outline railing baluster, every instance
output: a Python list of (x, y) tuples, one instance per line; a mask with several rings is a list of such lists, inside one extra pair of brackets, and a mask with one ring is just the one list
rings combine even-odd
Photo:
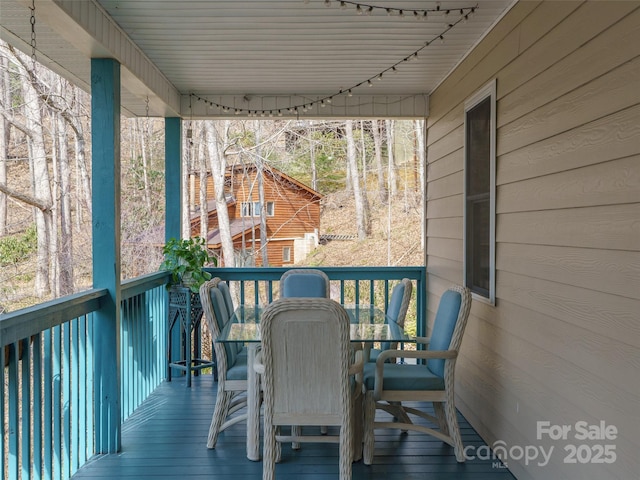
[(53, 463), (54, 471), (53, 478), (63, 478), (62, 469), (61, 424), (61, 356), (62, 351), (61, 344), (61, 326), (56, 326), (53, 329), (53, 373), (52, 379), (53, 383), (53, 450), (54, 459)]
[(133, 383), (129, 373), (132, 371), (133, 353), (132, 339), (133, 335), (128, 306), (130, 302), (130, 298), (122, 301), (121, 328), (122, 332), (121, 337), (121, 364), (122, 372), (121, 376), (122, 416), (123, 421), (129, 416), (131, 405), (133, 401), (132, 396)]
[(32, 452), (33, 458), (33, 478), (38, 480), (42, 478), (42, 446), (43, 432), (42, 428), (44, 422), (42, 414), (42, 387), (43, 383), (42, 372), (42, 335), (39, 333), (34, 336), (32, 346), (33, 370), (32, 369), (33, 393), (33, 448)]
[(86, 357), (86, 317), (83, 316), (78, 319), (78, 381), (78, 401), (77, 408), (79, 412), (78, 417), (78, 424), (79, 438), (77, 451), (78, 463), (79, 467), (87, 461), (87, 436), (86, 419), (89, 412), (87, 408), (87, 398)]
[(7, 432), (5, 430), (5, 390), (6, 381), (5, 376), (5, 349), (9, 346), (1, 348), (2, 355), (0, 356), (2, 364), (2, 368), (0, 370), (0, 417), (2, 420), (2, 434), (0, 438), (0, 471), (4, 474), (6, 466), (5, 455), (5, 448), (8, 447), (5, 437)]
[(64, 431), (63, 450), (64, 478), (70, 478), (71, 474), (71, 391), (71, 327), (70, 322), (63, 324), (63, 380), (62, 386), (63, 388), (63, 413)]
[(79, 424), (79, 418), (81, 414), (79, 407), (79, 360), (78, 356), (79, 348), (79, 334), (78, 319), (74, 318), (70, 323), (71, 329), (71, 393), (70, 397), (71, 401), (70, 408), (71, 425), (70, 452), (71, 459), (70, 464), (70, 474), (72, 475), (79, 469), (79, 457), (73, 452), (77, 449), (79, 442), (79, 437), (81, 433), (78, 428)]
[(21, 378), (20, 382), (22, 386), (21, 405), (21, 462), (22, 466), (21, 470), (23, 479), (30, 479), (30, 465), (31, 435), (30, 425), (31, 417), (31, 374), (30, 351), (29, 338), (19, 341), (22, 347)]
[(86, 394), (86, 409), (88, 413), (86, 417), (86, 421), (87, 441), (91, 454), (94, 452), (93, 447), (95, 418), (93, 414), (94, 394), (94, 351), (93, 347), (95, 339), (94, 332), (94, 316), (92, 312), (87, 318), (86, 356), (87, 361), (86, 368), (87, 387)]
[(9, 478), (18, 478), (19, 466), (19, 404), (18, 361), (18, 341), (10, 345), (8, 372), (9, 377), (8, 406), (9, 450), (8, 451), (8, 470)]
[(44, 466), (43, 470), (45, 478), (53, 478), (52, 449), (52, 386), (53, 382), (52, 375), (52, 340), (51, 329), (44, 330), (44, 347), (43, 392), (44, 432), (43, 462)]

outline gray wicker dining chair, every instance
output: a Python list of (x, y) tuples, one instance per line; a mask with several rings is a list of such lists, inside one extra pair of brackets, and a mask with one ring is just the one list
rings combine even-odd
[[(356, 375), (362, 372), (363, 362), (360, 355), (357, 363), (351, 364), (349, 317), (343, 307), (335, 301), (324, 298), (283, 298), (273, 302), (264, 310), (261, 321), (262, 349), (254, 367), (262, 378), (264, 411), (263, 480), (272, 480), (275, 475), (275, 463), (279, 460), (281, 451), (280, 442), (321, 442), (334, 441), (340, 444), (339, 476), (341, 480), (350, 480), (352, 459), (360, 457), (361, 442), (353, 436), (361, 430), (361, 402), (362, 384), (357, 381)], [(305, 435), (294, 430), (290, 436), (281, 435), (280, 427), (289, 425), (306, 426), (339, 426), (339, 435)]]
[(283, 273), (280, 279), (280, 296), (284, 298), (293, 297), (330, 297), (330, 281), (327, 275), (323, 271), (316, 269), (289, 269)]
[[(396, 323), (399, 327), (404, 328), (404, 324), (411, 298), (413, 290), (413, 284), (409, 278), (403, 278), (399, 283), (394, 286), (386, 311), (386, 316), (388, 320)], [(365, 347), (365, 361), (375, 362), (378, 356), (382, 350), (396, 349), (398, 344), (395, 342), (382, 342), (380, 349), (372, 349), (369, 343)]]
[(236, 344), (215, 342), (221, 331), (229, 320), (230, 314), (227, 309), (223, 294), (217, 286), (219, 279), (213, 279), (204, 283), (200, 288), (200, 295), (205, 321), (211, 334), (216, 361), (217, 375), (217, 395), (206, 447), (212, 449), (216, 446), (219, 433), (238, 422), (246, 421), (247, 416), (246, 412), (234, 416), (235, 413), (247, 405), (246, 393), (248, 384), (247, 355)]
[[(284, 272), (280, 279), (280, 294), (282, 298), (289, 298), (298, 297), (302, 298), (313, 297), (330, 297), (330, 282), (329, 278), (323, 271), (316, 269), (290, 269)], [(292, 436), (299, 435), (299, 428), (292, 424)], [(292, 449), (300, 449), (299, 442), (293, 442)], [(321, 430), (324, 435), (327, 430), (326, 426), (321, 426)]]
[[(418, 338), (419, 343), (428, 344), (428, 349), (415, 351), (401, 350), (386, 350), (380, 353), (375, 363), (368, 362), (364, 368), (364, 385), (366, 389), (364, 407), (364, 463), (370, 465), (373, 461), (375, 437), (374, 429), (381, 428), (417, 431), (431, 435), (454, 447), (455, 456), (458, 462), (465, 462), (463, 446), (457, 421), (454, 400), (454, 376), (456, 360), (471, 307), (471, 295), (467, 288), (460, 286), (452, 286), (441, 297), (430, 338)], [(387, 363), (386, 359), (398, 357), (421, 359), (427, 364), (407, 364)], [(434, 408), (435, 416), (429, 414), (422, 409), (407, 406), (405, 402), (431, 402)], [(375, 421), (376, 409), (383, 410), (394, 415), (394, 421)], [(415, 415), (436, 425), (438, 430), (413, 422), (409, 415)]]

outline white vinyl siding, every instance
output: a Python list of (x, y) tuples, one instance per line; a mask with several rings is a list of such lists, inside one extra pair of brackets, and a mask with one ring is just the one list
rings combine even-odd
[[(543, 446), (556, 448), (547, 465), (507, 457), (508, 467), (518, 479), (561, 478), (635, 478), (640, 470), (640, 418), (637, 414), (640, 359), (640, 289), (639, 240), (640, 116), (640, 28), (639, 2), (541, 2), (518, 2), (430, 96), (430, 115), (427, 121), (428, 182), (427, 221), (427, 261), (428, 323), (432, 323), (441, 294), (453, 283), (464, 284), (465, 103), (491, 80), (496, 79), (496, 304), (474, 300), (456, 367), (456, 405), (490, 446), (499, 441), (510, 447)], [(617, 439), (605, 443), (615, 444), (616, 461), (611, 464), (565, 464), (565, 445), (583, 443), (570, 436), (568, 441), (535, 438), (537, 421), (573, 426), (580, 421), (617, 426)]]

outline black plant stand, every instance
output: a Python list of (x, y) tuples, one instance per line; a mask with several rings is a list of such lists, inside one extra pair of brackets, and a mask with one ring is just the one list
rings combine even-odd
[[(174, 286), (169, 289), (169, 311), (168, 354), (169, 366), (167, 376), (167, 381), (171, 381), (172, 368), (186, 372), (187, 387), (191, 387), (191, 377), (193, 371), (196, 377), (201, 369), (208, 368), (214, 368), (214, 362), (201, 358), (201, 323), (203, 312), (199, 294), (192, 292), (188, 287)], [(179, 324), (181, 344), (179, 360), (172, 361), (172, 330)]]

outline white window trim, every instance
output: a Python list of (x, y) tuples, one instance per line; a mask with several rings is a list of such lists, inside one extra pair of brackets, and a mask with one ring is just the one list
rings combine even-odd
[(463, 202), (463, 283), (466, 284), (467, 272), (466, 244), (467, 238), (467, 209), (466, 205), (467, 191), (467, 175), (468, 171), (466, 167), (467, 151), (467, 112), (488, 97), (492, 98), (491, 107), (490, 170), (490, 231), (489, 260), (490, 264), (489, 277), (489, 298), (472, 292), (472, 297), (477, 300), (494, 305), (496, 304), (496, 272), (495, 257), (496, 237), (495, 233), (496, 217), (496, 142), (497, 130), (496, 115), (497, 93), (497, 83), (495, 79), (487, 84), (465, 101), (464, 106), (464, 179)]

